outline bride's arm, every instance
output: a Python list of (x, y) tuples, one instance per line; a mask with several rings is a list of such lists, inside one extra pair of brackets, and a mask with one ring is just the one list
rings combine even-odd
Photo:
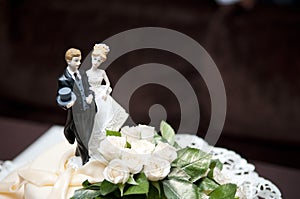
[(111, 91), (110, 86), (110, 82), (107, 75), (106, 74), (105, 70), (103, 70), (102, 75), (105, 82), (105, 92), (106, 94), (110, 94)]

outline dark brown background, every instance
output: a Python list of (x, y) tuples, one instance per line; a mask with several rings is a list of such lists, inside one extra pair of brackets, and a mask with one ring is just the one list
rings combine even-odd
[[(57, 77), (62, 73), (65, 67), (64, 54), (69, 47), (76, 47), (81, 49), (84, 56), (88, 54), (94, 44), (122, 31), (137, 27), (152, 26), (168, 28), (182, 32), (199, 42), (209, 53), (217, 65), (224, 81), (227, 97), (227, 114), (225, 126), (217, 145), (232, 149), (251, 160), (256, 160), (300, 169), (298, 154), (300, 150), (300, 82), (298, 76), (300, 69), (299, 51), (300, 47), (300, 10), (298, 4), (277, 5), (266, 1), (260, 1), (251, 9), (246, 9), (238, 5), (232, 6), (219, 6), (211, 1), (189, 0), (185, 1), (131, 0), (121, 1), (113, 0), (107, 1), (91, 0), (87, 1), (71, 0), (62, 1), (58, 0), (47, 1), (27, 0), (0, 0), (0, 58), (1, 62), (0, 73), (0, 115), (2, 119), (0, 159), (11, 159), (50, 126), (54, 124), (64, 125), (66, 113), (55, 105), (55, 101)], [(123, 74), (133, 66), (150, 62), (162, 63), (176, 68), (188, 78), (198, 95), (201, 111), (201, 121), (198, 134), (203, 136), (208, 127), (210, 115), (210, 102), (207, 89), (201, 77), (196, 75), (189, 64), (174, 54), (152, 50), (139, 50), (120, 57), (106, 70), (113, 86)], [(158, 95), (154, 91), (164, 92), (164, 88), (154, 88), (150, 86), (136, 92), (131, 101), (130, 113), (137, 120), (144, 122), (148, 121), (144, 108), (158, 102), (171, 106), (168, 118), (169, 122), (176, 127), (179, 113), (176, 100)], [(11, 128), (16, 117), (20, 123), (35, 124), (36, 129), (30, 129), (21, 133)], [(145, 96), (151, 100), (141, 100)], [(9, 145), (19, 149), (14, 151)]]

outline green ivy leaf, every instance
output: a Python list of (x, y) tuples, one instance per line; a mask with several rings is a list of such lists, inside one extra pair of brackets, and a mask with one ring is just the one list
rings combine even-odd
[(175, 132), (171, 126), (167, 123), (164, 121), (163, 120), (160, 124), (160, 131), (162, 135), (163, 138), (167, 140), (169, 144), (173, 146), (175, 142)]
[(106, 180), (104, 180), (101, 185), (100, 188), (100, 192), (102, 196), (104, 196), (108, 194), (113, 192), (114, 191), (118, 189), (118, 186), (117, 185), (110, 182)]
[(160, 199), (161, 197), (159, 192), (157, 188), (153, 186), (153, 183), (150, 183), (149, 189), (149, 193), (146, 195), (147, 199)]
[(220, 170), (224, 169), (223, 168), (223, 163), (220, 163), (222, 162), (218, 159), (214, 159), (211, 161), (215, 163), (215, 167), (219, 169)]
[(134, 185), (138, 185), (138, 184), (135, 180), (133, 175), (134, 174), (130, 175), (129, 179), (127, 181), (128, 184)]
[(85, 180), (82, 184), (83, 187), (86, 188), (90, 186), (92, 184), (87, 180)]
[(206, 178), (203, 179), (200, 183), (198, 187), (199, 187), (200, 191), (206, 193), (204, 194), (209, 194), (214, 190), (219, 187), (219, 184), (218, 184), (214, 181), (206, 177)]
[(174, 178), (188, 181), (190, 180), (190, 176), (181, 168), (175, 167), (176, 168), (172, 168), (170, 174), (169, 172), (168, 177), (169, 179)]
[(95, 183), (91, 184), (88, 180), (84, 181), (82, 184), (83, 188), (91, 190), (100, 190), (100, 185), (101, 187), (102, 182)]
[(190, 177), (190, 179), (193, 183), (194, 182), (205, 176), (206, 176), (207, 172), (209, 168), (209, 163), (210, 163), (209, 159), (202, 159), (195, 162), (193, 162), (189, 164), (182, 168)]
[(180, 168), (189, 176), (191, 181), (194, 182), (205, 176), (209, 168), (210, 161), (211, 155), (208, 154), (200, 150), (201, 149), (191, 148), (187, 147), (187, 148), (182, 149), (177, 152), (178, 156), (178, 157), (172, 164), (172, 166)]
[(214, 191), (209, 194), (210, 198), (211, 199), (234, 199), (235, 197), (236, 192), (237, 188), (237, 185), (229, 183), (230, 184), (225, 184), (220, 186), (214, 190)]
[(160, 198), (161, 195), (161, 186), (159, 185), (161, 185), (160, 181), (151, 181), (151, 185), (155, 188), (156, 188), (156, 189)]
[(78, 189), (80, 190), (76, 190), (73, 197), (70, 198), (73, 199), (93, 199), (99, 196), (100, 196), (100, 195), (99, 191), (86, 189)]
[(207, 199), (208, 196), (204, 193), (198, 188), (197, 191), (198, 195), (198, 199)]
[(210, 170), (207, 176), (211, 178), (212, 180), (213, 178), (213, 173), (215, 168), (219, 168), (217, 169), (222, 170), (223, 166), (223, 164), (219, 161), (221, 160), (215, 159), (213, 160), (211, 160), (210, 167), (209, 165)]
[(198, 199), (199, 197), (198, 190), (197, 186), (192, 183), (191, 182), (177, 179), (169, 179), (171, 180), (166, 180), (162, 181), (164, 190), (164, 193), (167, 199)]
[(199, 149), (187, 147), (177, 151), (177, 158), (172, 164), (172, 166), (179, 167), (183, 167), (191, 163), (206, 158), (204, 159), (209, 159), (212, 157), (209, 154)]
[(117, 131), (106, 130), (106, 136), (114, 136), (121, 137), (121, 133)]
[(129, 188), (125, 191), (124, 195), (128, 195), (141, 194), (147, 194), (149, 191), (149, 182), (144, 173), (141, 173), (137, 175), (136, 182), (139, 184), (137, 185), (133, 185), (129, 186)]

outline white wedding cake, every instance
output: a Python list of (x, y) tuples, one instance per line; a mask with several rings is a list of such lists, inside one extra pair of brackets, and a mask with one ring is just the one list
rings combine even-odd
[[(27, 164), (13, 170), (0, 181), (0, 198), (3, 199), (25, 199), (51, 198), (64, 199), (73, 197), (76, 190), (82, 189), (82, 183), (87, 180), (91, 183), (103, 182), (105, 176), (103, 173), (105, 166), (103, 162), (91, 159), (88, 163), (83, 166), (79, 166), (74, 158), (75, 150), (75, 145), (68, 144), (63, 138), (56, 141), (57, 143), (47, 149)], [(214, 179), (221, 184), (232, 183), (236, 184), (238, 188), (236, 194), (240, 198), (277, 198), (281, 198), (280, 192), (276, 186), (269, 181), (260, 177), (255, 171), (254, 166), (232, 151), (229, 151), (223, 148), (211, 147), (201, 138), (190, 135), (180, 134), (175, 136), (175, 140), (181, 148), (192, 147), (201, 149), (211, 154), (213, 158), (218, 159), (225, 165), (222, 170), (215, 170)], [(60, 127), (51, 132), (53, 138), (59, 134), (63, 134), (63, 128)], [(49, 136), (43, 140), (49, 140)], [(44, 145), (41, 141), (39, 145)]]

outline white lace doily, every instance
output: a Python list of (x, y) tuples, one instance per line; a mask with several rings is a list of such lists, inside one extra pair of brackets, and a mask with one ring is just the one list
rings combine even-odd
[(232, 151), (222, 148), (209, 146), (207, 142), (202, 139), (196, 136), (184, 134), (177, 134), (176, 139), (177, 143), (182, 147), (187, 147), (187, 146), (201, 149), (211, 154), (214, 159), (219, 159), (223, 164), (223, 168), (221, 172), (229, 181), (238, 185), (240, 194), (240, 198), (253, 199), (280, 199), (282, 198), (280, 190), (270, 181), (259, 176), (255, 171), (255, 166), (249, 163), (239, 155)]
[[(255, 172), (255, 166), (249, 163), (239, 155), (232, 151), (225, 149), (226, 148), (213, 147), (209, 145), (202, 139), (198, 137), (192, 135), (184, 134), (177, 134), (176, 139), (177, 143), (182, 147), (191, 147), (198, 148), (211, 154), (214, 159), (219, 159), (223, 164), (223, 168), (221, 172), (223, 180), (225, 179), (233, 183), (237, 184), (239, 188), (238, 193), (240, 199), (282, 199), (281, 193), (277, 187), (273, 183), (268, 180), (261, 177)], [(0, 181), (10, 173), (15, 167), (13, 163), (9, 161), (0, 161)]]

